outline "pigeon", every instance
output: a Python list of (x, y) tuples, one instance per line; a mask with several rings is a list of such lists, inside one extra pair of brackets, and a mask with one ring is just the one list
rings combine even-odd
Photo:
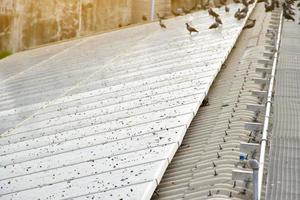
[(248, 6), (246, 6), (242, 9), (241, 10), (240, 12), (243, 12), (247, 14), (248, 12)]
[(282, 5), (283, 9), (294, 10), (296, 10), (292, 7), (291, 6), (291, 5), (287, 3), (283, 2), (285, 3), (282, 3)]
[(275, 8), (279, 8), (279, 2), (280, 1), (276, 0), (274, 1), (274, 5), (277, 7)]
[(202, 103), (200, 107), (210, 106), (209, 105), (209, 101), (208, 97), (206, 98), (202, 101)]
[(243, 31), (245, 29), (249, 29), (254, 27), (255, 25), (256, 19), (252, 20), (253, 19), (248, 19), (251, 21), (243, 27)]
[(214, 13), (213, 9), (209, 8), (208, 12), (209, 14), (210, 15), (214, 17), (218, 17), (219, 16), (215, 11)]
[(159, 19), (159, 23), (161, 28), (167, 28), (165, 24), (163, 23), (161, 19)]
[(210, 0), (207, 0), (205, 4), (204, 1), (200, 1), (201, 7), (202, 8), (205, 10), (209, 8)]
[(191, 36), (192, 32), (194, 32), (198, 33), (199, 31), (194, 28), (187, 23), (186, 24), (186, 28), (189, 32)]
[(219, 27), (219, 23), (218, 22), (214, 22), (209, 28), (210, 29), (215, 29)]
[(294, 0), (285, 0), (287, 4), (291, 4), (294, 5)]
[(289, 14), (291, 15), (295, 15), (295, 12), (291, 11), (293, 10), (288, 10)]
[(226, 6), (226, 4), (227, 0), (220, 0), (220, 4), (224, 6)]
[(186, 14), (189, 14), (191, 11), (191, 9), (189, 9), (183, 8), (183, 12)]
[(238, 20), (240, 20), (246, 17), (247, 15), (247, 13), (241, 12), (238, 17)]
[(235, 12), (234, 17), (237, 18), (238, 18), (238, 17), (240, 13), (240, 8), (237, 8), (239, 9)]
[(239, 11), (241, 10), (239, 8), (238, 10), (235, 14), (234, 17), (239, 20), (240, 20), (246, 17), (247, 15), (247, 13)]
[(225, 12), (227, 12), (227, 14), (230, 10), (228, 6), (225, 6)]
[(209, 191), (207, 196), (212, 196), (212, 194), (210, 190)]
[(219, 18), (221, 17), (216, 17), (215, 20), (218, 24), (223, 24), (221, 19)]
[(157, 16), (159, 20), (161, 20), (166, 19), (165, 15), (161, 15), (158, 13), (157, 12)]
[(142, 18), (143, 21), (147, 21), (147, 17), (143, 15)]
[(286, 13), (285, 9), (283, 13), (284, 18), (288, 20), (289, 21), (290, 20), (295, 21), (295, 20), (290, 14)]
[(247, 0), (242, 0), (242, 4), (246, 7), (248, 7), (249, 4), (248, 4)]
[(273, 6), (275, 5), (272, 1), (271, 5), (265, 4), (265, 12), (272, 12), (273, 11), (275, 7)]

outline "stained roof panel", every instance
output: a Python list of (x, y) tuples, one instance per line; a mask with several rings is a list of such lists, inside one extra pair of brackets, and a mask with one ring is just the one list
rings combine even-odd
[[(220, 29), (210, 31), (208, 27), (214, 20), (205, 11), (163, 21), (168, 29), (161, 29), (157, 23), (153, 23), (80, 39), (70, 42), (16, 54), (0, 62), (0, 74), (4, 74), (0, 84), (0, 173), (1, 199), (91, 199), (96, 197), (102, 199), (118, 198), (123, 199), (149, 199), (180, 144), (188, 126), (197, 111), (209, 88), (234, 44), (244, 23), (233, 18), (232, 14), (227, 14), (222, 8), (219, 12), (224, 24)], [(188, 20), (199, 30), (198, 34), (189, 35), (185, 27)], [(51, 49), (52, 54), (46, 54), (44, 59), (38, 62), (28, 62), (38, 56)], [(24, 60), (24, 66), (8, 72), (9, 65), (18, 64), (19, 60)], [(238, 5), (230, 5), (231, 10), (237, 9)]]

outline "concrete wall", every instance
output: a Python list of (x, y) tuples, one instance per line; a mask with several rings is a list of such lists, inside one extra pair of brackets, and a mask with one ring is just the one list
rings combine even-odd
[[(126, 26), (130, 24), (137, 23), (150, 20), (150, 14), (151, 0), (0, 0), (0, 50), (10, 50), (14, 52), (53, 42), (101, 31), (109, 30)], [(155, 4), (156, 12), (162, 15), (170, 15), (172, 7), (184, 7), (189, 8), (193, 6), (196, 0), (154, 0)]]
[(13, 51), (17, 51), (52, 42), (87, 34), (93, 32), (101, 31), (116, 28), (120, 26), (128, 25), (131, 21), (131, 0), (45, 0), (0, 0), (0, 30), (0, 49), (9, 49)]
[(194, 7), (195, 7), (196, 3), (200, 1), (198, 0), (171, 0), (172, 2), (172, 9), (175, 10), (177, 9), (175, 8), (181, 8), (190, 9)]
[[(151, 19), (151, 15), (150, 10), (151, 10), (152, 2), (151, 0), (134, 0), (132, 3), (132, 23), (138, 23), (144, 21), (148, 21)], [(162, 17), (163, 15), (167, 16), (171, 14), (171, 0), (154, 0), (155, 11), (154, 16), (155, 17), (154, 19), (158, 18), (157, 17), (156, 13), (159, 13)]]

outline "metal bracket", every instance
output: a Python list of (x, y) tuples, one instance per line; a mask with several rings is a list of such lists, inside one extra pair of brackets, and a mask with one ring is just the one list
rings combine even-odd
[(264, 51), (263, 56), (270, 58), (273, 58), (274, 57), (274, 53), (270, 52), (265, 52)]
[(252, 170), (250, 171), (242, 170), (238, 169), (234, 169), (233, 171), (232, 169), (232, 180), (239, 180), (248, 181), (252, 181), (253, 176), (253, 172)]
[(252, 143), (240, 142), (240, 151), (247, 154), (251, 154), (256, 151), (257, 151), (260, 145), (255, 143)]
[(276, 48), (273, 46), (265, 46), (265, 49), (271, 51), (276, 51)]
[(248, 108), (246, 109), (254, 112), (264, 112), (265, 110), (266, 109), (264, 105), (254, 104), (249, 104), (245, 106)]
[(261, 91), (253, 90), (252, 93), (253, 96), (260, 97), (264, 98), (267, 97), (267, 93), (268, 95), (267, 91)]
[(246, 122), (244, 126), (245, 129), (251, 131), (261, 131), (263, 127), (263, 124), (261, 123), (250, 122)]
[(259, 64), (272, 65), (273, 62), (271, 60), (265, 59), (262, 59), (258, 60), (258, 62)]
[(265, 84), (269, 83), (269, 79), (265, 78), (253, 78), (254, 82), (257, 84)]
[(263, 67), (256, 67), (256, 72), (264, 72), (271, 73), (272, 69), (271, 68)]

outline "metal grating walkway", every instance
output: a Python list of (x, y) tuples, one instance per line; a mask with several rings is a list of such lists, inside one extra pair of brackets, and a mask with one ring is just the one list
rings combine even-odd
[(299, 23), (300, 11), (296, 10), (296, 22), (290, 22), (284, 21), (283, 26), (281, 43), (276, 78), (274, 101), (274, 115), (272, 133), (269, 164), (267, 182), (267, 195), (266, 199), (271, 200), (293, 200), (300, 199), (300, 117), (300, 27)]

